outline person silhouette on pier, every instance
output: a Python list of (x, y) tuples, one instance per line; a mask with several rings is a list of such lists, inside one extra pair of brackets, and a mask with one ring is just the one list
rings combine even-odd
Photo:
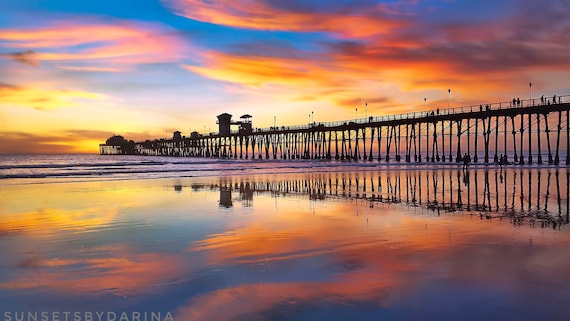
[(544, 101), (545, 101), (544, 95), (542, 95), (541, 98), (541, 104), (544, 105)]
[(462, 159), (463, 161), (463, 170), (468, 169), (468, 166), (471, 161), (471, 156), (466, 153), (465, 153)]

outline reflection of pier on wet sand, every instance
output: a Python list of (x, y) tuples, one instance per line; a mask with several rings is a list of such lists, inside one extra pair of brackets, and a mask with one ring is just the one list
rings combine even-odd
[[(122, 136), (113, 136), (100, 146), (100, 154), (129, 154), (155, 156), (204, 157), (234, 159), (318, 159), (355, 160), (385, 162), (393, 161), (405, 163), (449, 163), (462, 162), (465, 156), (469, 156), (473, 163), (553, 164), (570, 163), (570, 96), (555, 96), (551, 98), (533, 99), (422, 112), (322, 123), (311, 122), (307, 125), (253, 128), (250, 115), (246, 115), (248, 121), (233, 123), (229, 114), (219, 115), (219, 132), (204, 134), (193, 132), (188, 136), (182, 136), (179, 130), (175, 132), (172, 139), (160, 139), (137, 142), (125, 140)], [(231, 124), (240, 124), (240, 129), (236, 131), (229, 130)]]
[(537, 226), (558, 228), (562, 225), (570, 223), (569, 191), (570, 171), (557, 169), (459, 170), (440, 169), (438, 170), (411, 170), (356, 172), (329, 172), (301, 175), (281, 175), (271, 179), (258, 180), (239, 176), (222, 179), (219, 183), (206, 185), (193, 185), (193, 188), (208, 188), (220, 191), (220, 206), (227, 207), (233, 206), (233, 202), (241, 202), (242, 206), (251, 206), (254, 201), (254, 195), (270, 193), (276, 197), (284, 196), (308, 198), (315, 201), (331, 199), (365, 200), (372, 208), (379, 203), (422, 208), (437, 214), (454, 212), (480, 216), (481, 219), (508, 219), (515, 225), (527, 223)]

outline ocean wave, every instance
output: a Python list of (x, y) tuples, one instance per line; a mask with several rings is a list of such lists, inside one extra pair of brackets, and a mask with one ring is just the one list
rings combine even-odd
[(0, 170), (17, 169), (49, 169), (51, 168), (56, 169), (67, 168), (90, 167), (120, 167), (137, 166), (141, 166), (164, 165), (168, 163), (164, 162), (157, 162), (150, 161), (146, 162), (133, 162), (125, 163), (121, 162), (115, 163), (86, 163), (64, 164), (18, 164), (4, 165), (0, 165)]
[[(15, 160), (11, 159), (7, 162), (0, 157), (0, 180), (33, 179), (40, 183), (47, 178), (62, 180), (66, 178), (79, 178), (86, 180), (114, 179), (118, 177), (122, 179), (143, 179), (148, 178), (201, 176), (220, 175), (250, 175), (271, 173), (340, 171), (369, 170), (383, 169), (388, 170), (407, 170), (445, 168), (456, 167), (461, 169), (461, 164), (454, 163), (442, 164), (425, 163), (383, 162), (376, 161), (334, 160), (315, 159), (309, 160), (223, 159), (189, 158), (128, 156), (128, 157), (115, 156), (111, 157), (90, 155), (86, 156), (75, 156), (67, 158), (63, 154), (56, 158), (52, 156), (47, 157), (35, 156), (21, 157)], [(487, 167), (487, 164), (473, 164), (473, 168)]]

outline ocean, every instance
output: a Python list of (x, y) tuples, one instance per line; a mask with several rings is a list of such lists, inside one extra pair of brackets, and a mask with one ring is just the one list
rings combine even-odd
[(0, 166), (0, 320), (367, 320), (566, 320), (570, 311), (570, 223), (569, 189), (570, 173), (566, 167), (489, 166), (477, 165), (464, 170), (458, 165), (405, 164), (368, 162), (234, 160), (157, 157), (82, 155), (1, 155)]
[(165, 157), (156, 157), (129, 155), (0, 155), (0, 179), (20, 179), (39, 183), (63, 181), (78, 181), (132, 179), (140, 179), (178, 177), (198, 177), (228, 175), (248, 175), (252, 173), (290, 173), (318, 171), (330, 171), (351, 169), (378, 168), (378, 163), (336, 162), (319, 160), (309, 161), (248, 160)]

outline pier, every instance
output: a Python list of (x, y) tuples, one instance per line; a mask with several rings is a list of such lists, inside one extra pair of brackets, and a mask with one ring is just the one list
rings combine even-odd
[[(218, 115), (219, 132), (205, 135), (194, 132), (187, 137), (176, 131), (171, 139), (158, 139), (139, 142), (129, 141), (120, 136), (113, 136), (100, 146), (100, 155), (116, 154), (239, 159), (280, 159), (284, 160), (311, 159), (415, 163), (449, 163), (462, 162), (467, 155), (472, 163), (492, 163), (530, 165), (537, 164), (570, 165), (570, 95), (544, 98), (513, 101), (446, 109), (332, 122), (313, 122), (305, 125), (253, 128), (250, 114), (240, 117), (240, 121), (232, 122), (230, 113)], [(237, 130), (230, 130), (231, 125), (239, 126)]]

